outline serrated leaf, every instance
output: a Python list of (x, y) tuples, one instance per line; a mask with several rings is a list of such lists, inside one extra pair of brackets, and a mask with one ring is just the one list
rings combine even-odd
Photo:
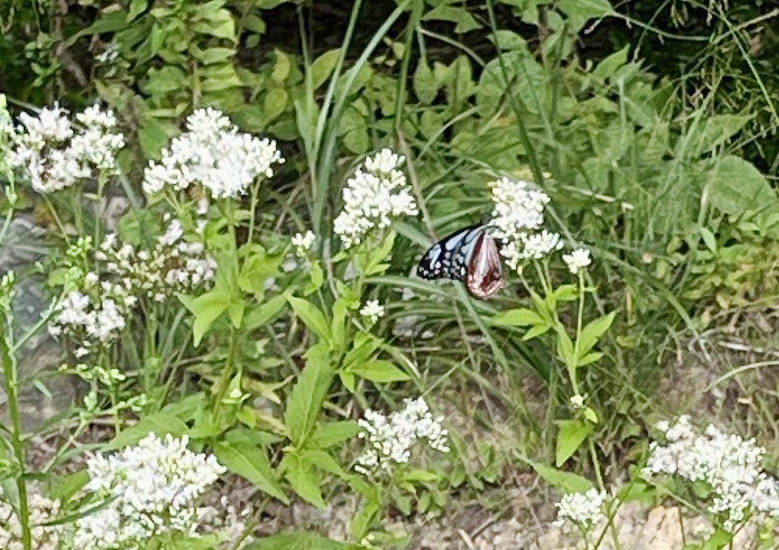
[(727, 214), (740, 214), (747, 210), (759, 210), (776, 204), (776, 197), (775, 193), (766, 179), (751, 163), (739, 157), (733, 155), (718, 159), (714, 168), (709, 175), (710, 195), (710, 202), (719, 210)]
[(427, 105), (431, 104), (435, 99), (438, 93), (440, 86), (435, 77), (432, 71), (424, 59), (420, 59), (415, 70), (412, 83), (413, 88), (416, 95), (420, 102)]
[(289, 500), (285, 494), (275, 475), (264, 450), (258, 447), (239, 442), (235, 443), (220, 442), (213, 448), (218, 461), (232, 472), (252, 482), (257, 488), (279, 500), (285, 504), (289, 504)]

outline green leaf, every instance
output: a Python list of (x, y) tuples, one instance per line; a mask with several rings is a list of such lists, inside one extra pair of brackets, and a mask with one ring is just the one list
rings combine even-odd
[(210, 15), (207, 20), (197, 22), (190, 28), (195, 32), (229, 40), (233, 42), (237, 42), (235, 22), (232, 15), (228, 9), (219, 9), (218, 11)]
[(377, 383), (384, 383), (409, 380), (410, 377), (391, 362), (384, 360), (374, 360), (361, 365), (356, 365), (349, 368), (348, 372)]
[(324, 84), (333, 72), (337, 63), (341, 50), (340, 48), (336, 48), (323, 53), (313, 61), (310, 68), (312, 84), (314, 91)]
[(55, 481), (48, 495), (50, 499), (66, 502), (83, 488), (90, 479), (87, 469), (83, 469), (73, 473), (62, 477), (58, 476), (54, 478)]
[(687, 147), (689, 158), (696, 159), (705, 153), (724, 143), (740, 131), (749, 121), (751, 117), (739, 115), (726, 114), (709, 116), (691, 139)]
[(494, 30), (494, 36), (490, 35), (488, 38), (495, 44), (496, 48), (503, 51), (522, 49), (527, 47), (527, 43), (524, 38), (512, 31), (508, 30)]
[(556, 444), (556, 466), (560, 467), (572, 456), (585, 440), (590, 432), (590, 425), (580, 420), (568, 420), (559, 422), (559, 429)]
[(730, 533), (720, 528), (715, 531), (700, 547), (700, 550), (720, 550), (726, 547), (733, 539), (733, 535)]
[(599, 62), (597, 66), (592, 72), (592, 74), (602, 80), (614, 76), (618, 69), (625, 65), (627, 63), (629, 47), (627, 44), (620, 50), (608, 56)]
[(277, 480), (264, 450), (246, 443), (234, 443), (218, 442), (214, 448), (214, 452), (219, 462), (232, 472), (252, 482), (257, 488), (286, 504), (290, 503), (281, 486)]
[(547, 324), (541, 325), (535, 325), (525, 333), (522, 337), (522, 341), (527, 341), (539, 336), (549, 331), (551, 326)]
[(131, 0), (128, 11), (126, 20), (129, 22), (133, 20), (144, 11), (145, 11), (148, 5), (148, 0)]
[(775, 205), (776, 199), (775, 193), (766, 179), (751, 163), (739, 157), (730, 155), (719, 159), (709, 176), (710, 194), (710, 200), (713, 206), (727, 214), (740, 214), (747, 210), (758, 210)]
[(499, 326), (517, 326), (540, 325), (545, 325), (546, 323), (542, 317), (535, 311), (525, 308), (518, 308), (500, 312), (491, 318), (491, 324)]
[(526, 462), (548, 483), (553, 486), (558, 488), (567, 493), (576, 493), (585, 492), (594, 487), (593, 483), (587, 479), (574, 473), (562, 471), (552, 467), (523, 458), (522, 460)]
[(701, 227), (700, 232), (704, 243), (710, 251), (716, 253), (717, 249), (717, 244), (715, 236), (711, 230), (705, 227)]
[(413, 78), (413, 88), (416, 95), (420, 102), (427, 105), (431, 104), (435, 99), (438, 93), (440, 86), (435, 77), (433, 72), (424, 59), (420, 59), (417, 65)]
[(610, 327), (613, 322), (616, 312), (611, 312), (589, 323), (582, 329), (577, 342), (578, 346), (578, 359), (584, 356), (592, 349), (599, 339)]
[(302, 532), (292, 533), (274, 535), (251, 543), (247, 546), (243, 546), (244, 550), (351, 550), (360, 550), (364, 547), (333, 541), (314, 533)]
[(309, 439), (308, 444), (310, 447), (322, 449), (330, 448), (356, 436), (362, 430), (355, 421), (337, 421), (318, 425)]
[(193, 324), (193, 342), (195, 346), (198, 346), (203, 336), (218, 317), (227, 310), (231, 302), (231, 297), (227, 294), (214, 289), (194, 299), (183, 296), (179, 297), (182, 302), (193, 314), (195, 317)]
[(454, 31), (457, 33), (465, 33), (469, 31), (481, 28), (481, 26), (471, 14), (464, 8), (456, 7), (442, 4), (429, 11), (423, 16), (423, 20), (441, 20), (456, 23)]
[(286, 407), (284, 421), (294, 444), (300, 448), (312, 432), (332, 381), (333, 375), (333, 369), (330, 364), (328, 350), (319, 344), (307, 351), (307, 362), (289, 396)]
[(331, 341), (331, 337), (329, 325), (324, 315), (316, 306), (305, 300), (292, 296), (286, 297), (296, 314), (301, 320), (311, 331), (329, 344)]
[(576, 367), (576, 359), (574, 356), (574, 348), (572, 340), (564, 330), (557, 331), (557, 351), (558, 355), (563, 362), (570, 367)]
[(243, 319), (243, 329), (249, 331), (268, 324), (276, 318), (282, 311), (287, 301), (287, 296), (283, 294), (275, 297), (250, 310)]
[(608, 0), (558, 0), (556, 6), (564, 13), (570, 17), (578, 19), (587, 19), (607, 16), (615, 13), (611, 5)]
[(160, 412), (142, 418), (138, 423), (123, 430), (102, 448), (103, 452), (120, 449), (137, 443), (151, 433), (161, 437), (168, 434), (175, 436), (179, 436), (188, 432), (188, 426), (176, 416)]
[(287, 91), (281, 88), (272, 88), (266, 94), (263, 102), (263, 106), (268, 120), (272, 120), (282, 114), (287, 106), (289, 97)]
[(294, 454), (286, 454), (279, 468), (284, 470), (284, 475), (289, 482), (292, 488), (301, 498), (320, 509), (324, 509), (327, 505), (322, 498), (321, 491), (322, 480), (315, 470), (312, 463)]

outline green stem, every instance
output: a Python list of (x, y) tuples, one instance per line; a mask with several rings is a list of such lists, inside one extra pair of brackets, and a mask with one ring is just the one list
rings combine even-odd
[(18, 517), (21, 529), (22, 542), (24, 550), (32, 550), (32, 543), (30, 527), (27, 493), (24, 450), (22, 440), (22, 433), (18, 397), (19, 380), (15, 362), (10, 352), (11, 347), (7, 337), (7, 320), (5, 311), (0, 308), (0, 358), (6, 385), (9, 413), (11, 424), (11, 443), (19, 471), (16, 476), (16, 484), (19, 497), (19, 504)]
[(250, 219), (248, 233), (247, 243), (251, 243), (255, 229), (256, 219), (256, 210), (257, 204), (259, 197), (259, 182), (256, 182), (251, 188), (250, 211)]

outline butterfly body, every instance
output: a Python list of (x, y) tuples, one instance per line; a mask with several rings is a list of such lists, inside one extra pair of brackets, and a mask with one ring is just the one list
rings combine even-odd
[(505, 284), (503, 277), (502, 264), (497, 244), (484, 225), (478, 224), (462, 229), (446, 237), (431, 247), (423, 256), (417, 268), (418, 275), (425, 279), (435, 279), (444, 278), (458, 280), (464, 282), (469, 293), (476, 298), (486, 299), (498, 292)]

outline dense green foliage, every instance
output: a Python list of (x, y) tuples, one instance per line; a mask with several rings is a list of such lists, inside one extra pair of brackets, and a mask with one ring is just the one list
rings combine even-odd
[[(35, 2), (8, 1), (0, 13), (0, 87), (12, 115), (60, 102), (75, 113), (99, 100), (115, 112), (127, 144), (119, 155), (120, 175), (72, 190), (41, 196), (4, 164), (3, 216), (29, 216), (49, 227), (49, 254), (25, 273), (43, 277), (53, 300), (64, 297), (88, 271), (111, 271), (93, 254), (108, 229), (92, 215), (103, 196), (124, 196), (130, 205), (116, 225), (119, 241), (149, 249), (165, 231), (164, 215), (178, 217), (188, 239), (200, 239), (217, 264), (215, 284), (202, 292), (180, 292), (161, 303), (143, 297), (115, 346), (101, 352), (88, 369), (76, 367), (78, 342), (66, 342), (69, 370), (90, 382), (88, 400), (63, 415), (75, 419), (79, 437), (97, 420), (108, 420), (117, 432), (104, 451), (135, 444), (149, 432), (185, 435), (267, 496), (286, 504), (294, 497), (323, 509), (339, 488), (361, 495), (361, 510), (351, 526), (354, 543), (402, 544), (381, 531), (381, 521), (391, 510), (406, 515), (446, 509), (448, 499), (500, 483), (503, 466), (531, 467), (548, 482), (571, 492), (606, 484), (641, 462), (651, 424), (665, 414), (655, 398), (666, 360), (680, 338), (699, 335), (731, 308), (771, 306), (777, 295), (779, 205), (772, 183), (779, 174), (777, 9), (769, 2), (670, 0), (611, 6), (608, 0), (362, 1), (211, 0)], [(546, 223), (571, 246), (584, 243), (592, 251), (593, 266), (570, 278), (559, 258), (510, 275), (508, 288), (490, 301), (474, 301), (461, 286), (441, 286), (413, 276), (413, 267), (432, 240), (488, 217), (493, 207), (486, 183), (504, 175), (531, 181), (550, 196)], [(213, 201), (206, 213), (194, 214), (203, 190), (155, 195), (142, 192), (143, 169), (162, 158), (186, 116), (199, 107), (218, 107), (243, 131), (274, 138), (286, 161), (242, 198)], [(353, 472), (357, 420), (365, 409), (398, 410), (407, 396), (435, 395), (442, 407), (473, 418), (485, 433), (498, 420), (512, 433), (506, 446), (468, 445), (456, 426), (450, 428), (452, 451), (442, 463), (428, 460), (380, 482)], [(342, 206), (342, 186), (369, 154), (386, 147), (407, 158), (404, 168), (420, 211), (350, 249), (332, 230)], [(307, 533), (255, 541), (247, 548), (340, 547)], [(288, 237), (311, 229), (316, 239), (302, 270), (284, 266), (295, 253)], [(54, 485), (68, 514), (85, 510), (76, 489), (82, 478)], [(20, 478), (22, 440), (9, 435), (9, 478)], [(49, 474), (78, 455), (67, 441), (41, 474)], [(361, 306), (377, 298), (387, 314), (373, 323), (358, 315)], [(662, 498), (640, 480), (629, 490), (648, 500)], [(2, 353), (19, 349), (10, 335)], [(413, 331), (396, 330), (412, 317)], [(162, 540), (152, 544), (196, 544)]]

